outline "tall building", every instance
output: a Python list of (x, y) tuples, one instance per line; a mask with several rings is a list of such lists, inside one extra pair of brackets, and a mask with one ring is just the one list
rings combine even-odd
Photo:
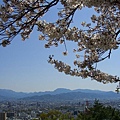
[(6, 113), (0, 113), (0, 120), (6, 120)]
[(15, 113), (13, 112), (8, 112), (10, 113), (6, 113), (7, 118), (13, 119), (15, 117)]

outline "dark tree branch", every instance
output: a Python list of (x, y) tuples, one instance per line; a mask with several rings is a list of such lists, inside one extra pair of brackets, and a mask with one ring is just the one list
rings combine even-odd
[[(14, 14), (10, 15), (8, 19), (10, 19), (10, 21), (9, 22), (5, 22), (2, 26), (3, 28), (0, 29), (0, 35), (4, 37), (1, 38), (2, 41), (4, 38), (8, 38), (5, 40), (11, 42), (15, 36), (22, 32), (23, 31), (28, 27), (32, 30), (28, 32), (30, 33), (31, 32), (36, 24), (35, 23), (39, 18), (41, 16), (47, 12), (50, 8), (56, 5), (59, 1), (60, 0), (54, 0), (50, 2), (46, 2), (46, 4), (41, 6), (42, 5), (35, 7), (34, 6), (35, 3), (33, 3), (33, 6), (28, 5), (27, 7), (26, 5), (26, 9), (24, 9), (21, 11), (17, 13), (19, 14)], [(23, 19), (24, 20), (20, 22), (22, 23), (21, 26), (16, 26), (15, 23), (25, 17), (25, 15), (33, 11), (35, 14), (35, 15), (30, 17), (31, 20), (27, 22)], [(8, 34), (10, 34), (10, 37), (7, 37), (6, 33), (5, 33), (7, 29), (10, 29), (8, 28), (12, 26), (14, 26), (16, 29), (16, 31)], [(35, 13), (35, 10), (39, 8), (43, 8), (42, 9), (41, 11), (37, 13), (37, 12)], [(2, 42), (1, 41), (0, 45), (4, 44)], [(39, 0), (35, 1), (37, 2)], [(17, 10), (16, 7), (15, 9)], [(6, 43), (8, 42), (3, 42)], [(15, 15), (15, 17), (13, 16)]]
[(120, 30), (119, 29), (116, 33), (116, 37), (120, 34)]

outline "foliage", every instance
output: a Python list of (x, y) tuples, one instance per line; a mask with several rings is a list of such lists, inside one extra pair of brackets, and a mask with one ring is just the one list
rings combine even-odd
[(105, 107), (103, 104), (99, 103), (99, 102), (97, 99), (94, 103), (93, 107), (89, 108), (89, 111), (87, 112), (80, 112), (76, 117), (71, 113), (69, 112), (63, 113), (56, 110), (52, 110), (47, 113), (42, 113), (40, 116), (41, 120), (120, 120), (120, 111), (119, 111), (114, 108), (113, 108), (110, 106)]
[[(63, 72), (72, 76), (76, 76), (80, 77), (85, 78), (89, 77), (96, 80), (100, 82), (106, 83), (110, 82), (111, 83), (120, 81), (119, 77), (110, 75), (101, 71), (96, 68), (96, 64), (106, 59), (111, 57), (111, 52), (119, 47), (120, 41), (119, 43), (120, 25), (120, 0), (48, 0), (50, 1), (44, 0), (3, 0), (3, 3), (0, 7), (0, 36), (1, 46), (5, 47), (10, 44), (15, 37), (20, 34), (23, 41), (27, 39), (33, 30), (33, 29), (37, 27), (37, 29), (40, 33), (39, 40), (46, 40), (45, 48), (49, 48), (52, 46), (57, 46), (61, 44), (65, 44), (65, 50), (62, 55), (67, 55), (68, 53), (66, 45), (66, 41), (71, 41), (77, 43), (77, 48), (73, 49), (77, 59), (72, 61), (75, 66), (73, 70), (71, 66), (66, 63), (53, 59), (53, 55), (49, 56), (48, 62), (54, 65), (59, 72)], [(82, 22), (81, 25), (84, 27), (80, 28), (75, 26), (70, 28), (70, 26), (74, 19), (74, 15), (76, 11), (80, 11), (85, 7), (94, 9), (97, 15), (93, 14), (91, 17), (91, 23)], [(42, 20), (43, 16), (54, 6), (59, 5), (63, 7), (58, 11), (58, 15), (59, 19), (56, 19), (56, 23), (48, 22)]]
[(89, 109), (91, 110), (86, 114), (82, 113), (78, 116), (81, 120), (119, 120), (120, 118), (120, 111), (119, 111), (114, 108), (113, 108), (110, 106), (105, 107), (105, 106), (98, 102), (100, 101), (96, 100), (93, 107)]
[(73, 120), (74, 117), (71, 116), (70, 113), (66, 113), (64, 114), (56, 110), (52, 110), (47, 113), (41, 113), (40, 116), (41, 120), (62, 120), (67, 119), (65, 120), (70, 119), (68, 120)]

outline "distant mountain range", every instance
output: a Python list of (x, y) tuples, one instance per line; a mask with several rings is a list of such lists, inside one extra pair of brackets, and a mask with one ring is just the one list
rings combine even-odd
[(83, 89), (79, 89), (73, 90), (63, 88), (59, 88), (53, 91), (39, 92), (23, 93), (25, 92), (17, 92), (10, 90), (4, 89), (0, 89), (0, 101), (7, 100), (29, 100), (50, 101), (61, 101), (70, 100), (87, 99), (96, 99), (94, 98), (99, 99), (120, 99), (120, 94), (118, 94), (114, 92), (110, 91), (108, 92), (96, 90)]

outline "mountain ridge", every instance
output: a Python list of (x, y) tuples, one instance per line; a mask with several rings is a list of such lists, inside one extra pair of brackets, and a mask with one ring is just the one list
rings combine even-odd
[[(1, 98), (0, 100), (2, 100), (3, 97), (5, 99), (3, 100), (14, 99), (14, 100), (17, 99), (15, 100), (20, 99), (24, 99), (28, 100), (29, 99), (33, 100), (36, 95), (36, 100), (38, 96), (38, 99), (44, 99), (44, 100), (49, 98), (49, 99), (53, 100), (53, 98), (57, 100), (59, 100), (58, 98), (67, 100), (68, 99), (74, 99), (72, 98), (80, 99), (80, 97), (76, 97), (77, 96), (83, 96), (85, 97), (84, 98), (89, 96), (89, 98), (92, 98), (92, 95), (95, 99), (95, 95), (98, 99), (100, 95), (101, 97), (106, 98), (107, 95), (110, 98), (112, 98), (112, 96), (115, 97), (120, 97), (120, 95), (118, 95), (114, 92), (110, 91), (102, 91), (98, 90), (82, 89), (78, 89), (72, 90), (64, 88), (58, 88), (53, 91), (37, 92), (32, 92), (28, 93), (22, 92), (16, 92), (12, 90), (4, 89), (0, 89), (0, 98)], [(84, 97), (81, 97), (82, 99)], [(72, 95), (73, 97), (71, 97)]]
[(58, 101), (56, 102), (64, 101), (68, 101), (81, 100), (90, 99), (88, 100), (93, 100), (97, 99), (102, 100), (111, 100), (109, 99), (113, 100), (116, 99), (120, 99), (120, 94), (119, 97), (116, 93), (112, 92), (109, 92), (109, 95), (108, 92), (103, 93), (105, 94), (101, 93), (103, 94), (99, 93), (91, 93), (79, 92), (75, 92), (71, 91), (73, 92), (64, 93), (53, 95), (48, 94), (39, 96), (38, 96), (27, 97), (20, 100), (24, 100), (36, 101), (49, 102), (54, 102)]

